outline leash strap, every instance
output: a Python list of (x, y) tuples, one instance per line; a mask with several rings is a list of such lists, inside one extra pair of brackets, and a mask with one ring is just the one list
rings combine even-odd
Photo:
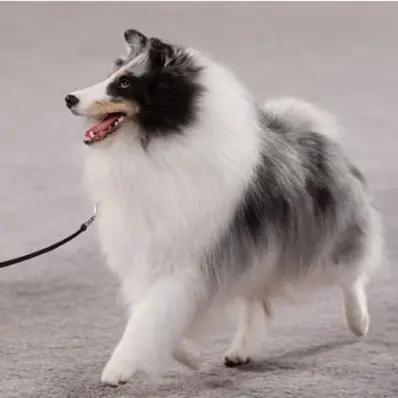
[(78, 230), (65, 238), (53, 244), (46, 247), (25, 255), (19, 257), (4, 261), (0, 262), (0, 268), (7, 267), (21, 262), (29, 260), (35, 257), (39, 256), (56, 249), (61, 246), (74, 239), (83, 232), (87, 230), (90, 225), (95, 221), (96, 215), (96, 207), (95, 212), (87, 221), (82, 224)]

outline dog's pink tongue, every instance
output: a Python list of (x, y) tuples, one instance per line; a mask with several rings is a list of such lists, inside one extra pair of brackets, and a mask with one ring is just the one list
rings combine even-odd
[(112, 128), (112, 125), (117, 121), (121, 114), (115, 113), (114, 114), (110, 114), (105, 117), (102, 121), (85, 132), (85, 142), (90, 142), (100, 140), (106, 136), (108, 132), (110, 132)]

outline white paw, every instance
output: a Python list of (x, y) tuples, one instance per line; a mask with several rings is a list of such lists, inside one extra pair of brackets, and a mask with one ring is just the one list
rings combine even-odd
[(184, 365), (193, 370), (198, 370), (200, 366), (200, 361), (201, 357), (200, 352), (193, 344), (185, 340), (180, 345), (173, 354), (174, 358), (179, 362)]
[(108, 385), (115, 386), (126, 383), (131, 376), (134, 372), (134, 367), (131, 362), (126, 361), (118, 359), (112, 357), (108, 362), (104, 368), (101, 377), (101, 382)]
[(369, 319), (369, 315), (365, 312), (361, 313), (363, 314), (355, 314), (356, 316), (351, 315), (347, 320), (348, 321), (348, 325), (350, 329), (356, 336), (360, 337), (365, 336), (368, 332), (370, 320)]
[(224, 365), (228, 367), (237, 367), (246, 364), (250, 362), (250, 359), (247, 353), (243, 351), (238, 349), (239, 350), (230, 350), (225, 354), (224, 361)]

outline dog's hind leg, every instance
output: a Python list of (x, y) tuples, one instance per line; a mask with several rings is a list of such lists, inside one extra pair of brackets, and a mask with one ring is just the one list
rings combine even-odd
[(360, 280), (358, 280), (351, 285), (342, 287), (343, 293), (344, 305), (346, 318), (348, 326), (353, 333), (358, 336), (363, 336), (367, 334), (369, 326), (369, 318), (367, 306), (367, 301), (365, 292), (364, 287), (364, 283)]
[(260, 325), (264, 326), (265, 319), (265, 315), (269, 313), (269, 307), (267, 303), (263, 303), (259, 301), (250, 301), (242, 299), (238, 319), (238, 324), (237, 331), (229, 349), (227, 351), (224, 358), (224, 364), (228, 367), (233, 367), (242, 365), (249, 362), (249, 354), (257, 339), (259, 331), (258, 329)]

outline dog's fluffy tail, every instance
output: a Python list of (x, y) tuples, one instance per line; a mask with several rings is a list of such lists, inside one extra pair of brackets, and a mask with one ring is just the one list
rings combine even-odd
[(324, 135), (333, 140), (339, 140), (341, 133), (341, 129), (333, 115), (305, 101), (294, 98), (281, 98), (270, 100), (263, 104), (262, 108), (269, 123), (269, 125), (274, 127), (283, 131), (302, 132), (315, 132)]

